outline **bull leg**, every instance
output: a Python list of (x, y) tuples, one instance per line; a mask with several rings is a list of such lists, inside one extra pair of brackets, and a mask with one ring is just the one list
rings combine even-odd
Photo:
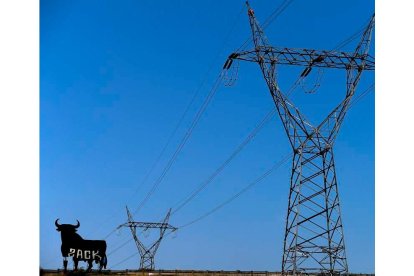
[(87, 263), (88, 261), (88, 265), (87, 272), (90, 272), (92, 269), (92, 260), (88, 260)]
[(101, 272), (103, 268), (106, 268), (106, 264), (107, 260), (106, 259), (106, 255), (104, 255), (101, 259), (99, 263), (99, 272)]
[(66, 257), (64, 257), (63, 264), (64, 272), (67, 272), (67, 266), (68, 262)]
[(74, 264), (74, 271), (77, 271), (78, 269), (78, 259), (77, 258), (73, 258)]

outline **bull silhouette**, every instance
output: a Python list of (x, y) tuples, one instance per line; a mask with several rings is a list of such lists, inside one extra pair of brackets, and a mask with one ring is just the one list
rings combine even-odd
[(102, 240), (85, 240), (78, 234), (76, 232), (80, 225), (80, 223), (77, 219), (77, 225), (65, 224), (58, 224), (59, 219), (56, 219), (55, 224), (57, 231), (61, 232), (61, 239), (62, 243), (61, 248), (62, 257), (64, 258), (63, 263), (65, 273), (67, 270), (67, 257), (72, 257), (74, 262), (74, 270), (78, 269), (78, 261), (84, 261), (88, 262), (88, 266), (87, 271), (91, 271), (93, 260), (97, 265), (99, 262), (99, 272), (104, 268), (106, 269), (107, 262), (106, 251), (106, 241)]

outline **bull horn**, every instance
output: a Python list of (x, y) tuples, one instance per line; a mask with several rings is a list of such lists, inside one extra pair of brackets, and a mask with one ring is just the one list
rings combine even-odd
[(77, 226), (76, 224), (75, 228), (79, 228), (80, 224), (80, 223), (77, 219)]
[(58, 223), (59, 219), (60, 218), (56, 219), (55, 224), (56, 227), (60, 227), (60, 224)]

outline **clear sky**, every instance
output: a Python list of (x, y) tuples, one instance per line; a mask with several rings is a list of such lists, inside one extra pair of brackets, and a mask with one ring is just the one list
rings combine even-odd
[[(126, 221), (125, 205), (136, 210), (166, 166), (210, 90), (228, 55), (239, 47), (251, 35), (244, 1), (81, 1), (41, 0), (40, 5), (40, 262), (40, 266), (46, 268), (61, 268), (60, 237), (54, 226), (55, 219), (60, 218), (62, 223), (81, 223), (78, 233), (87, 239), (107, 239), (108, 267), (114, 269), (139, 268), (138, 254), (124, 261), (138, 250), (132, 241), (120, 248), (131, 237), (128, 229), (112, 232), (116, 227)], [(210, 216), (167, 237), (162, 242), (155, 260), (156, 269), (250, 270), (280, 270), (289, 184), (290, 161), (260, 183)], [(157, 221), (216, 170), (274, 106), (257, 64), (241, 63), (237, 82), (231, 88), (221, 85), (177, 158), (149, 200), (133, 217), (139, 221)], [(351, 272), (374, 272), (374, 93), (370, 92), (349, 109), (335, 146), (335, 154), (348, 261)], [(271, 45), (296, 48), (332, 49), (364, 26), (374, 11), (374, 1), (314, 1), (296, 0), (265, 30)], [(262, 174), (291, 151), (279, 118), (275, 116), (223, 171), (193, 200), (170, 219), (170, 224), (179, 227), (199, 217), (231, 197)], [(304, 93), (318, 80), (317, 69), (304, 85), (292, 93), (292, 101), (316, 124), (340, 101), (345, 91), (345, 72), (325, 70), (321, 73), (321, 88), (313, 94)], [(283, 1), (252, 1), (251, 5), (259, 22), (263, 22)], [(287, 90), (303, 69), (279, 68), (279, 79), (282, 90)], [(143, 181), (161, 152), (193, 97), (195, 97), (182, 123), (147, 181)], [(356, 94), (359, 95), (374, 83), (374, 72), (365, 72)], [(359, 41), (354, 39), (342, 51), (351, 51)], [(143, 240), (148, 243), (155, 237), (153, 233)], [(369, 53), (374, 56), (374, 40)]]

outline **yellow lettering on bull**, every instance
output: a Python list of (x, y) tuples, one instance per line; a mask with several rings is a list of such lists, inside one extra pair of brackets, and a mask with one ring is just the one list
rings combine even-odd
[(69, 249), (69, 254), (68, 255), (69, 257), (73, 257), (75, 253), (76, 249), (72, 248)]
[(68, 256), (71, 257), (73, 257), (79, 259), (84, 259), (88, 260), (91, 259), (96, 260), (96, 259), (100, 260), (103, 258), (99, 255), (99, 251), (97, 250), (86, 250), (71, 248), (69, 248), (69, 252)]

